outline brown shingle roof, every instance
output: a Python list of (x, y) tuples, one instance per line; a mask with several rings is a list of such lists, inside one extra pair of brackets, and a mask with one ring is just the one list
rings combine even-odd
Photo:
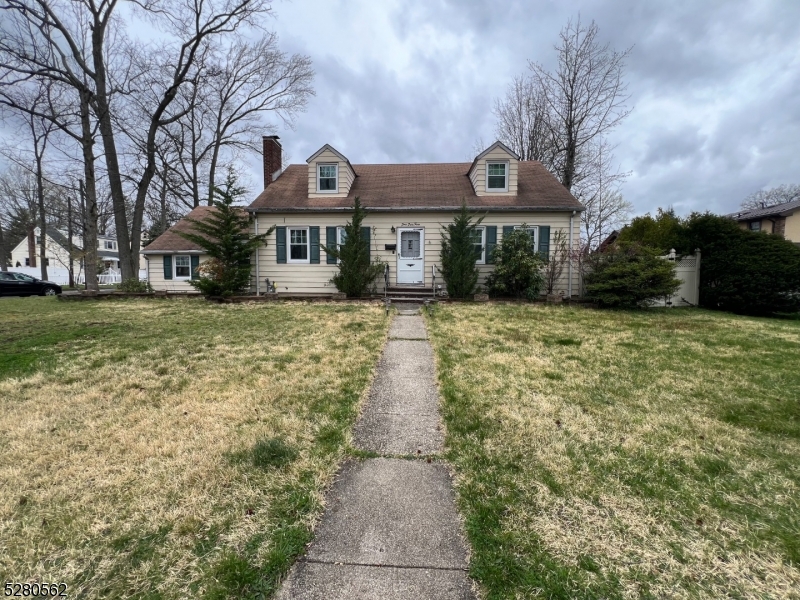
[(320, 211), (352, 208), (354, 197), (359, 196), (363, 206), (375, 210), (450, 210), (460, 207), (463, 198), (470, 208), (487, 210), (583, 210), (583, 206), (538, 161), (519, 162), (518, 192), (516, 196), (477, 196), (467, 175), (471, 163), (413, 164), (373, 165), (369, 164), (352, 165), (358, 174), (346, 198), (308, 198), (308, 165), (291, 165), (251, 203), (247, 210), (258, 212), (267, 211)]
[(195, 220), (203, 220), (215, 208), (207, 206), (202, 206), (195, 208), (181, 219), (174, 225), (141, 250), (143, 254), (169, 253), (180, 252), (199, 252), (203, 249), (196, 244), (180, 236), (177, 232), (192, 232), (192, 224), (186, 219), (189, 218)]

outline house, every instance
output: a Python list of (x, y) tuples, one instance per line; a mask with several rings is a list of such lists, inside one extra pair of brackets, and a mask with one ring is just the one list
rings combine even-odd
[(757, 231), (780, 235), (796, 244), (800, 245), (800, 199), (799, 199), (769, 207), (745, 210), (727, 215), (737, 221), (742, 228)]
[[(578, 213), (584, 208), (538, 161), (521, 161), (515, 153), (498, 141), (467, 163), (377, 164), (355, 164), (327, 143), (305, 161), (281, 170), (281, 145), (276, 135), (263, 138), (264, 189), (245, 210), (252, 216), (252, 232), (256, 234), (276, 227), (267, 244), (254, 254), (252, 292), (265, 293), (265, 280), (276, 283), (278, 293), (320, 295), (336, 292), (331, 280), (337, 269), (335, 257), (327, 255), (319, 244), (330, 246), (340, 242), (344, 226), (349, 219), (356, 196), (369, 212), (364, 222), (364, 235), (369, 241), (371, 257), (388, 263), (390, 286), (430, 289), (435, 273), (439, 285), (443, 281), (434, 269), (439, 262), (441, 228), (452, 221), (464, 200), (472, 212), (484, 216), (475, 245), (481, 247), (478, 263), (482, 284), (492, 268), (491, 252), (506, 233), (525, 224), (538, 251), (550, 253), (550, 242), (556, 230), (563, 230), (574, 247), (579, 243)], [(150, 283), (155, 289), (188, 290), (196, 268), (205, 258), (200, 248), (175, 233), (191, 226), (183, 219), (145, 248)], [(569, 268), (558, 287), (565, 294), (578, 294), (578, 270)], [(187, 216), (198, 220), (209, 208), (196, 208)]]
[[(83, 258), (84, 254), (82, 237), (76, 235), (72, 235), (71, 254), (68, 233), (54, 228), (47, 228), (45, 235), (45, 254), (47, 267), (57, 270), (69, 271), (71, 258), (73, 273), (77, 276), (83, 272)], [(40, 230), (38, 228), (20, 241), (10, 254), (10, 267), (14, 269), (39, 268), (41, 240)], [(98, 238), (98, 258), (102, 265), (105, 272), (118, 273), (120, 266), (117, 241), (114, 236), (100, 234)], [(145, 268), (144, 260), (140, 258), (140, 270)]]

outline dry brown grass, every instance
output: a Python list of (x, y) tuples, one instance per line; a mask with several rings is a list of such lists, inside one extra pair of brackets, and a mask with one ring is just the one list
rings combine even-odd
[[(19, 376), (7, 372), (0, 384), (0, 578), (5, 581), (68, 581), (70, 597), (90, 598), (136, 596), (175, 598), (190, 596), (233, 597), (270, 582), (237, 581), (227, 564), (243, 562), (258, 571), (283, 552), (291, 555), (321, 508), (321, 490), (329, 481), (347, 442), (347, 433), (381, 347), (387, 324), (379, 307), (335, 305), (210, 305), (201, 301), (146, 301), (69, 305), (41, 301), (32, 312), (27, 300), (2, 302), (10, 317), (0, 325), (0, 336), (26, 341), (17, 333), (30, 330), (32, 340), (57, 328), (91, 327), (94, 334), (35, 348), (33, 352), (52, 353), (51, 359)], [(296, 457), (284, 466), (256, 465), (250, 457), (259, 440), (277, 440)], [(286, 552), (279, 546), (287, 535), (295, 545)]]
[(429, 320), (440, 364), (451, 459), (459, 472), (458, 487), (475, 551), (473, 574), (482, 582), (489, 597), (800, 598), (800, 376), (800, 322), (742, 318), (699, 311), (604, 312), (560, 307), (449, 306)]

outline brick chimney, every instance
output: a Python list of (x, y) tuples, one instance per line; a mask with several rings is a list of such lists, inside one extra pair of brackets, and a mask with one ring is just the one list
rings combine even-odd
[(263, 137), (263, 157), (264, 179), (264, 188), (268, 187), (273, 180), (273, 175), (282, 168), (282, 148), (277, 135)]

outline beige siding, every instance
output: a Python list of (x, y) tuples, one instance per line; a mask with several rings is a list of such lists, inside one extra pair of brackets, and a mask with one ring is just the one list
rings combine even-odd
[(785, 226), (785, 231), (784, 235), (785, 239), (789, 240), (795, 243), (800, 243), (800, 211), (786, 217)]
[[(174, 265), (173, 268), (173, 279), (169, 280), (164, 279), (163, 255), (146, 255), (148, 259), (148, 280), (154, 289), (161, 291), (165, 290), (173, 292), (192, 292), (196, 291), (187, 280), (177, 279), (174, 278)], [(200, 263), (202, 264), (208, 257), (207, 255), (200, 255)]]
[[(499, 196), (508, 195), (513, 196), (517, 195), (518, 183), (518, 161), (499, 147), (493, 150), (479, 160), (471, 171), (470, 176), (476, 195), (481, 196), (486, 195)], [(509, 164), (509, 185), (508, 192), (503, 193), (494, 191), (490, 192), (486, 191), (486, 162), (500, 161), (507, 161)]]
[[(397, 269), (397, 255), (384, 249), (385, 244), (398, 244), (398, 233), (391, 233), (391, 227), (399, 228), (406, 225), (424, 227), (425, 269), (425, 286), (431, 286), (431, 266), (440, 264), (439, 256), (442, 226), (452, 222), (455, 213), (435, 212), (393, 213), (372, 213), (368, 215), (363, 225), (371, 227), (371, 257), (378, 257), (390, 265), (390, 284), (394, 286)], [(330, 280), (337, 270), (336, 265), (327, 265), (324, 251), (320, 251), (320, 264), (277, 264), (275, 233), (268, 238), (268, 247), (259, 249), (258, 260), (259, 290), (263, 293), (265, 277), (277, 283), (278, 291), (285, 293), (332, 293), (336, 291)], [(552, 247), (552, 237), (557, 229), (569, 230), (569, 213), (562, 212), (522, 213), (489, 213), (481, 224), (497, 226), (498, 242), (502, 239), (502, 229), (504, 225), (545, 225), (551, 227), (551, 251)], [(276, 214), (259, 214), (258, 228), (260, 232), (266, 231), (272, 226), (319, 226), (321, 243), (325, 244), (326, 226), (344, 226), (351, 215), (306, 214)], [(579, 295), (579, 277), (576, 265), (573, 269), (573, 295)], [(579, 219), (577, 214), (573, 225), (574, 247), (579, 245)], [(482, 284), (493, 265), (479, 265)], [(567, 293), (567, 279), (566, 270), (558, 289)], [(443, 282), (437, 272), (437, 284)], [(384, 288), (382, 279), (379, 283), (379, 289)]]
[[(329, 150), (325, 150), (316, 157), (308, 166), (309, 181), (308, 182), (308, 189), (309, 197), (317, 198), (330, 197), (346, 197), (349, 192), (355, 176), (347, 161), (341, 160), (339, 156)], [(334, 163), (338, 165), (338, 193), (317, 193), (317, 164), (329, 164)]]

